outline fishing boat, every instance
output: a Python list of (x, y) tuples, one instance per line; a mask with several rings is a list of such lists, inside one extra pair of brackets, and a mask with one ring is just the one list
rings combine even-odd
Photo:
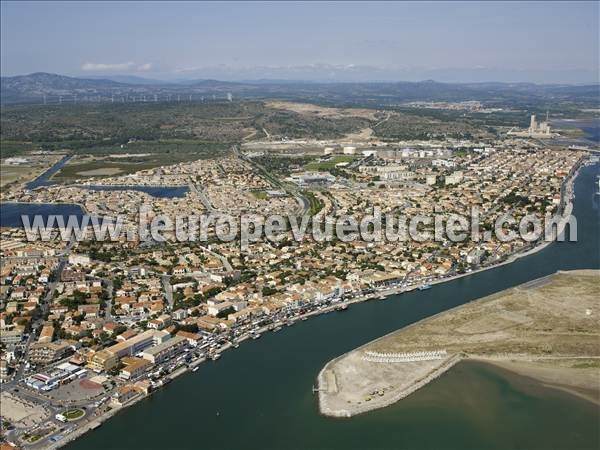
[(199, 370), (199, 366), (197, 366), (193, 368), (192, 371), (193, 372), (195, 372)]
[(417, 289), (421, 291), (431, 289), (431, 285), (429, 284), (425, 284), (423, 285), (422, 285)]

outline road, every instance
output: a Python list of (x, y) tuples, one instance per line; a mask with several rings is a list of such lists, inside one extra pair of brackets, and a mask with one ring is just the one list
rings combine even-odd
[(201, 247), (203, 251), (204, 251), (209, 254), (220, 259), (227, 272), (233, 272), (233, 268), (230, 263), (226, 257), (215, 252), (205, 247)]
[[(21, 359), (21, 363), (16, 368), (12, 380), (19, 380), (23, 376), (25, 365), (28, 360), (28, 354), (30, 346), (37, 338), (37, 332), (42, 327), (44, 320), (48, 313), (51, 302), (56, 286), (60, 280), (63, 271), (68, 260), (68, 257), (76, 240), (72, 237), (62, 253), (58, 256), (58, 265), (53, 274), (52, 281), (48, 284), (46, 293), (40, 303), (40, 310), (41, 314), (32, 322), (32, 329), (23, 347), (23, 355)], [(5, 383), (5, 385), (10, 385), (12, 381)]]
[(111, 279), (107, 278), (102, 278), (102, 282), (105, 284), (108, 295), (108, 299), (105, 305), (105, 321), (108, 322), (112, 320), (112, 312), (114, 292), (114, 285)]
[(189, 182), (189, 187), (190, 191), (196, 194), (202, 203), (204, 207), (209, 211), (207, 212), (213, 212), (215, 209), (210, 202), (210, 201), (208, 197), (202, 188), (200, 188), (192, 181)]
[(284, 183), (272, 174), (265, 168), (252, 159), (245, 156), (239, 151), (238, 147), (234, 145), (232, 148), (233, 153), (239, 158), (254, 167), (270, 182), (272, 186), (287, 193), (296, 199), (300, 208), (299, 213), (301, 215), (307, 214), (310, 208), (310, 201), (300, 193), (299, 189), (286, 183)]
[(387, 112), (385, 113), (387, 114), (385, 118), (377, 123), (371, 127), (373, 129), (377, 127), (383, 123), (388, 121), (390, 119), (391, 115), (391, 113)]
[(174, 302), (173, 297), (173, 291), (172, 286), (170, 282), (170, 275), (163, 275), (162, 274), (161, 279), (165, 293), (165, 297), (168, 303), (171, 310), (173, 309)]

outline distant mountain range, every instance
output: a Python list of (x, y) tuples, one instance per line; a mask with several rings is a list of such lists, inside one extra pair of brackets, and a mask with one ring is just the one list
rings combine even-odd
[(167, 82), (126, 75), (119, 76), (78, 78), (61, 75), (39, 72), (34, 74), (6, 77), (2, 77), (0, 87), (0, 100), (2, 104), (18, 103), (69, 102), (119, 100), (126, 98), (130, 100), (134, 97), (153, 99), (155, 95), (161, 95), (161, 100), (166, 98), (170, 95), (180, 95), (218, 93), (222, 95), (224, 90), (233, 83), (206, 80), (188, 81), (184, 83)]
[(87, 77), (87, 79), (94, 80), (106, 80), (113, 81), (118, 83), (138, 85), (156, 85), (171, 84), (161, 80), (147, 78), (131, 75), (115, 75), (103, 76), (93, 75)]
[(126, 75), (80, 78), (39, 72), (33, 74), (0, 78), (0, 104), (34, 103), (43, 104), (110, 101), (148, 101), (218, 99), (225, 99), (230, 92), (236, 98), (258, 99), (269, 98), (353, 105), (358, 104), (368, 106), (393, 105), (409, 101), (454, 101), (477, 100), (499, 105), (508, 102), (546, 101), (553, 102), (570, 99), (598, 104), (600, 85), (539, 85), (528, 83), (442, 83), (429, 80), (418, 82), (356, 82), (334, 83), (275, 80), (259, 80), (239, 82), (232, 82), (213, 80), (185, 80), (170, 82)]

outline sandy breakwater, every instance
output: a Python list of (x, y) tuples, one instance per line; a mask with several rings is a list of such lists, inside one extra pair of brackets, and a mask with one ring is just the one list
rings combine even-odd
[[(597, 344), (600, 334), (600, 270), (578, 270), (567, 272), (559, 272), (489, 296), (435, 315), (370, 342), (327, 363), (318, 375), (319, 409), (322, 414), (335, 417), (348, 417), (395, 403), (438, 377), (462, 360), (470, 358), (504, 365), (506, 369), (515, 368), (551, 387), (557, 387), (592, 401), (600, 396), (598, 373), (600, 366), (600, 349)], [(369, 352), (392, 354), (396, 352), (429, 352), (447, 350), (448, 358), (427, 361), (395, 362), (375, 362), (364, 357)]]

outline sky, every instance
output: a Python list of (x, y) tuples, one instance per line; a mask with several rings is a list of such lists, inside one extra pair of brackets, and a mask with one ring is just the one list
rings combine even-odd
[(212, 78), (226, 80), (280, 79), (327, 81), (413, 81), (427, 79), (442, 81), (518, 81), (544, 83), (583, 83), (599, 81), (599, 2), (381, 2), (111, 2), (16, 2), (1, 0), (0, 69), (2, 77), (43, 71), (81, 77), (96, 76), (132, 75), (155, 79), (171, 80)]

